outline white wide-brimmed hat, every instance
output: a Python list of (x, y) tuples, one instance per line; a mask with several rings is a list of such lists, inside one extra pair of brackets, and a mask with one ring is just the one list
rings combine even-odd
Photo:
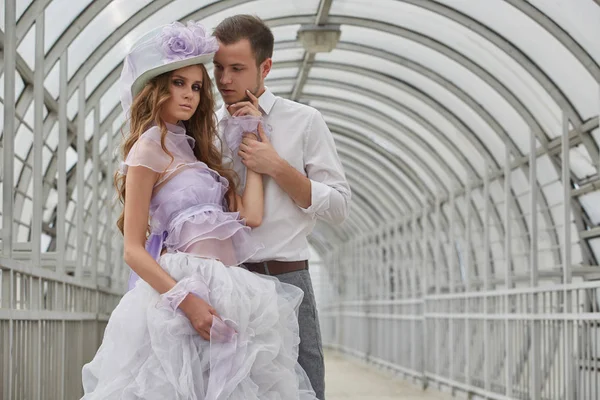
[(141, 37), (132, 47), (125, 59), (120, 79), (121, 89), (121, 104), (127, 117), (128, 112), (135, 97), (143, 88), (149, 80), (164, 73), (185, 67), (210, 62), (218, 48), (217, 39), (207, 34), (204, 26), (197, 22), (189, 21), (187, 25), (177, 22), (155, 28)]

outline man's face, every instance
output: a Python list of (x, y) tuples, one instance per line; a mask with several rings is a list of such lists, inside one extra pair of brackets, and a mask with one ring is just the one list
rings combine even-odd
[(266, 76), (265, 65), (270, 59), (266, 60), (259, 66), (256, 65), (256, 60), (252, 51), (250, 43), (247, 39), (243, 39), (235, 43), (226, 45), (219, 42), (219, 48), (214, 57), (214, 76), (218, 89), (222, 96), (224, 103), (228, 105), (247, 100), (246, 90), (250, 90), (257, 97), (264, 86), (264, 77)]

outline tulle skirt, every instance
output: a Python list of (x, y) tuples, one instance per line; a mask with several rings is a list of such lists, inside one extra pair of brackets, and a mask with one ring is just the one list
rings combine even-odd
[[(255, 274), (239, 267), (226, 267), (220, 262), (183, 253), (164, 254), (160, 259), (160, 264), (178, 283), (171, 291), (161, 296), (144, 281), (140, 279), (134, 288), (126, 293), (110, 317), (101, 346), (92, 361), (83, 367), (82, 376), (84, 391), (83, 399), (205, 400), (263, 400), (316, 400), (305, 372), (297, 362), (299, 339), (297, 312), (304, 293), (295, 286), (282, 283), (275, 278)], [(210, 341), (203, 340), (194, 329), (187, 318), (177, 307), (188, 291), (198, 295), (215, 308), (221, 319), (214, 318)]]

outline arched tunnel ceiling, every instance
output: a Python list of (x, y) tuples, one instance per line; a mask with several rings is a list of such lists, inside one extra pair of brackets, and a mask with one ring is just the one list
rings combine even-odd
[[(325, 249), (431, 206), (435, 198), (446, 199), (453, 193), (462, 193), (467, 182), (477, 190), (487, 169), (493, 177), (503, 170), (505, 146), (510, 150), (514, 170), (526, 177), (513, 183), (516, 192), (526, 190), (530, 131), (536, 133), (538, 154), (551, 154), (538, 167), (538, 181), (545, 182), (560, 178), (558, 155), (564, 111), (574, 131), (571, 156), (574, 183), (582, 185), (598, 172), (600, 89), (600, 4), (594, 0), (490, 0), (484, 1), (382, 0), (375, 2), (352, 0), (169, 1), (165, 0), (17, 0), (17, 70), (20, 77), (17, 89), (18, 129), (16, 144), (21, 164), (28, 164), (31, 144), (26, 133), (33, 131), (33, 83), (35, 56), (35, 22), (40, 10), (45, 10), (45, 101), (46, 107), (44, 169), (47, 183), (53, 181), (57, 167), (55, 159), (59, 86), (59, 66), (61, 57), (67, 61), (69, 136), (72, 140), (67, 162), (73, 189), (77, 156), (76, 127), (85, 125), (89, 159), (93, 134), (101, 136), (100, 148), (106, 152), (108, 134), (117, 136), (123, 118), (118, 101), (118, 81), (123, 57), (135, 39), (151, 27), (177, 20), (199, 20), (211, 29), (226, 16), (242, 13), (257, 14), (272, 27), (276, 40), (273, 69), (266, 83), (275, 93), (316, 107), (322, 112), (332, 132), (353, 191), (352, 211), (348, 222), (334, 228), (319, 224), (312, 241), (318, 249)], [(340, 24), (342, 37), (331, 53), (307, 53), (295, 35), (303, 24)], [(582, 199), (581, 218), (595, 222), (589, 207), (600, 198), (594, 191), (594, 198)], [(31, 174), (15, 169), (16, 185), (28, 192)], [(53, 210), (57, 201), (49, 184), (48, 210)], [(79, 108), (85, 108), (85, 121), (76, 119)], [(48, 224), (54, 212), (48, 211), (43, 218)], [(27, 207), (17, 201), (15, 205), (27, 213)], [(85, 92), (85, 105), (78, 97)], [(542, 191), (541, 202), (549, 201)], [(547, 223), (553, 225), (550, 214)]]

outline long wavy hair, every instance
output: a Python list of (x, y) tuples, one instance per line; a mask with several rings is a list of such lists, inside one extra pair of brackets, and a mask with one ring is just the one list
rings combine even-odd
[[(219, 139), (217, 133), (212, 83), (206, 69), (203, 65), (198, 65), (202, 69), (203, 79), (200, 94), (200, 101), (197, 109), (191, 118), (187, 121), (183, 121), (187, 134), (195, 139), (195, 144), (193, 150), (197, 159), (207, 164), (208, 167), (214, 170), (229, 181), (229, 186), (226, 196), (227, 201), (230, 195), (236, 191), (237, 175), (233, 170), (223, 166), (221, 152), (216, 144)], [(164, 121), (160, 118), (161, 112), (165, 104), (170, 98), (171, 71), (158, 76), (149, 81), (135, 98), (130, 109), (129, 133), (125, 136), (121, 148), (121, 154), (124, 161), (131, 149), (143, 133), (155, 124), (159, 127), (162, 133), (161, 138), (161, 148), (172, 158), (174, 158), (165, 146), (165, 140), (167, 129)], [(119, 199), (124, 206), (125, 200), (126, 175), (117, 172), (114, 176), (114, 182)], [(124, 207), (117, 221), (117, 226), (122, 234), (124, 231)]]

